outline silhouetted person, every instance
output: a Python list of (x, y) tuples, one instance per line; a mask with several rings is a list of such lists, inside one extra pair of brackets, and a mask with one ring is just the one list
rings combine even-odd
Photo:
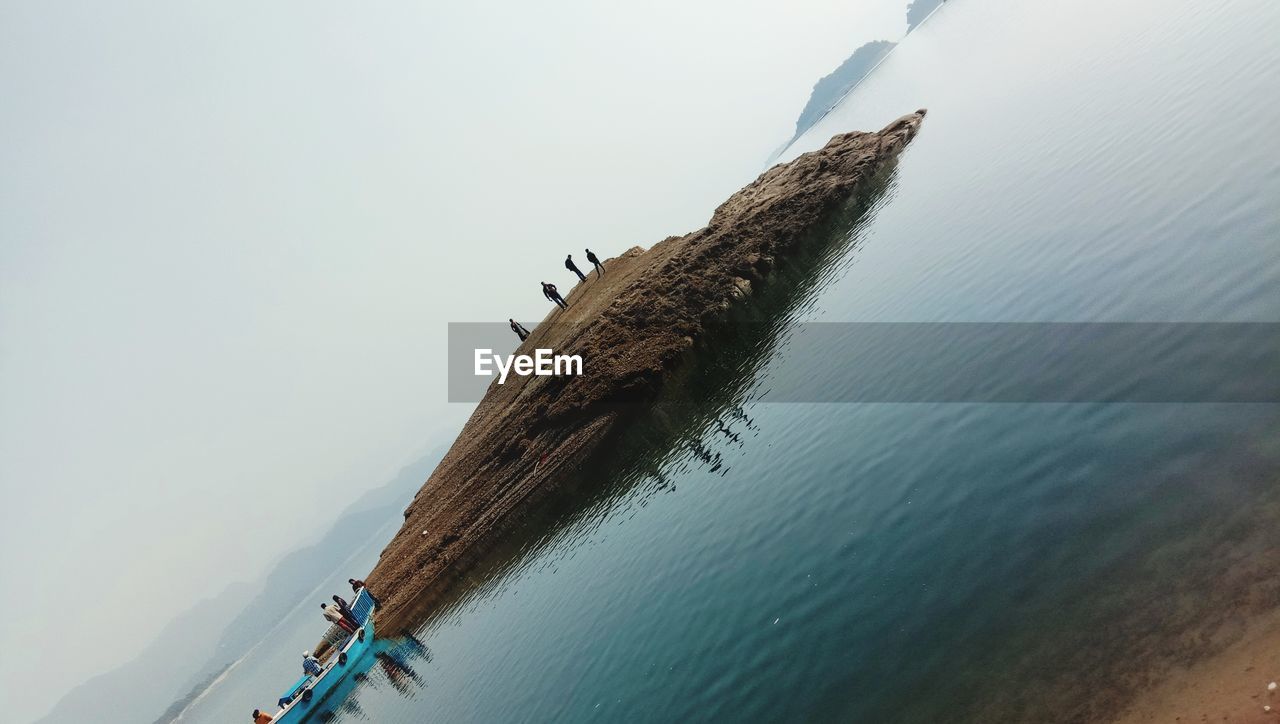
[(542, 286), (544, 295), (547, 299), (556, 303), (562, 308), (567, 308), (567, 303), (559, 293), (555, 285), (544, 282), (542, 282)]
[(589, 249), (586, 249), (586, 258), (593, 264), (598, 277), (604, 273), (604, 267), (597, 256)]
[(518, 336), (521, 341), (525, 341), (528, 337), (530, 333), (529, 331), (517, 322), (512, 319), (509, 319), (510, 327)]
[(567, 255), (565, 262), (565, 268), (573, 272), (579, 277), (580, 281), (586, 281), (586, 278), (576, 265), (572, 260), (571, 255)]

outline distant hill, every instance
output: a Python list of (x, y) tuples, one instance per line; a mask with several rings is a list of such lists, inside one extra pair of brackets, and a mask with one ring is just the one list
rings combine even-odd
[(172, 703), (152, 724), (169, 724), (192, 702), (211, 685), (214, 681), (232, 666), (229, 662), (193, 686), (186, 695)]
[(913, 0), (908, 5), (906, 13), (907, 17), (908, 33), (912, 31), (930, 15), (934, 11), (943, 4), (945, 0)]
[(350, 540), (367, 540), (391, 521), (397, 519), (447, 450), (442, 446), (400, 471), (392, 481), (363, 495), (340, 514), (334, 524), (315, 543), (284, 556), (263, 579), (254, 584), (237, 582), (212, 599), (201, 602), (166, 625), (139, 656), (70, 690), (38, 724), (134, 724), (151, 721), (166, 722), (188, 701), (230, 664), (240, 658), (267, 633), (269, 629), (348, 556)]
[(816, 82), (809, 99), (796, 122), (796, 130), (790, 142), (798, 138), (817, 122), (851, 90), (858, 85), (877, 64), (897, 45), (892, 41), (878, 40), (867, 43), (858, 48), (831, 73)]
[[(769, 157), (771, 161), (779, 156), (802, 135), (822, 118), (867, 76), (896, 45), (895, 41), (877, 40), (865, 44), (858, 48), (831, 73), (817, 81), (806, 104), (797, 118), (795, 134)], [(910, 0), (906, 9), (907, 35), (922, 23), (936, 10), (944, 4), (945, 0)]]
[[(255, 588), (242, 581), (229, 587), (216, 597), (201, 602), (166, 625), (152, 643), (136, 658), (109, 672), (96, 676), (67, 693), (40, 723), (57, 724), (76, 722), (150, 722), (164, 707), (171, 692), (176, 694), (192, 672), (204, 665), (228, 619), (228, 609), (236, 610)], [(150, 631), (145, 621), (138, 621), (137, 631)]]

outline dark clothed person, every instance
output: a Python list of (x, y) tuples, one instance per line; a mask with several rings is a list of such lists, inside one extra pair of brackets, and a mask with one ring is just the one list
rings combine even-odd
[(571, 255), (566, 257), (565, 263), (565, 267), (577, 275), (581, 281), (586, 281), (586, 278), (576, 265), (572, 260)]
[(516, 333), (521, 341), (525, 341), (528, 337), (530, 333), (529, 331), (517, 322), (512, 319), (509, 319), (510, 327), (514, 333)]
[(586, 249), (586, 258), (593, 264), (598, 277), (604, 273), (604, 267), (597, 256), (589, 249)]
[(345, 619), (354, 626), (358, 628), (362, 625), (361, 623), (344, 599), (336, 595), (332, 595), (332, 599)]
[(554, 302), (562, 308), (567, 308), (567, 303), (559, 293), (555, 285), (542, 282), (544, 296), (549, 300)]

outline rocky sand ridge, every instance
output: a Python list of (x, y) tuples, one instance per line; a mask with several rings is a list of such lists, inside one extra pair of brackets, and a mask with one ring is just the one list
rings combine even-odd
[(385, 603), (379, 619), (379, 635), (404, 633), (497, 537), (511, 515), (551, 490), (581, 462), (592, 457), (637, 404), (651, 401), (708, 325), (769, 279), (770, 271), (786, 261), (824, 220), (871, 186), (873, 178), (899, 155), (919, 132), (926, 111), (918, 109), (874, 133), (855, 132), (836, 135), (822, 148), (771, 168), (718, 207), (706, 227), (605, 261), (606, 274), (576, 287), (568, 297), (570, 308), (553, 310), (517, 351), (523, 354), (540, 347), (582, 356), (586, 363), (582, 377), (512, 377), (503, 385), (492, 384), (451, 448), (404, 512), (405, 521), (366, 580)]

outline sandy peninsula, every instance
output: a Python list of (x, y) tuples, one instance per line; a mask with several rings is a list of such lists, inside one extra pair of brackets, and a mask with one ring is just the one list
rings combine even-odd
[(590, 459), (637, 405), (654, 399), (710, 322), (720, 318), (738, 301), (769, 281), (773, 269), (787, 265), (788, 256), (799, 251), (818, 226), (872, 188), (875, 177), (895, 160), (918, 133), (926, 111), (920, 110), (897, 119), (879, 131), (838, 134), (822, 148), (773, 167), (719, 206), (704, 228), (605, 260), (606, 275), (577, 285), (568, 296), (568, 309), (553, 309), (517, 351), (526, 355), (536, 348), (550, 348), (561, 354), (580, 354), (587, 363), (582, 377), (522, 377), (491, 385), (454, 444), (404, 512), (405, 521), (366, 580), (385, 603), (379, 622), (380, 636), (405, 632), (441, 599), (517, 513), (561, 484), (582, 462)]

